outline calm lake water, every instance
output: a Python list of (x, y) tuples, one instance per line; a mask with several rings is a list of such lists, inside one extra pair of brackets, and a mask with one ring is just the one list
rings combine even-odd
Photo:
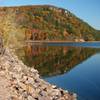
[(31, 67), (34, 66), (39, 72), (42, 78), (43, 78), (47, 81), (53, 84), (56, 84), (57, 86), (69, 91), (77, 93), (78, 97), (78, 100), (100, 100), (100, 42), (96, 43), (58, 43), (60, 44), (54, 43), (50, 43), (42, 45), (30, 44), (16, 51), (20, 59), (22, 59), (25, 64), (31, 66)]

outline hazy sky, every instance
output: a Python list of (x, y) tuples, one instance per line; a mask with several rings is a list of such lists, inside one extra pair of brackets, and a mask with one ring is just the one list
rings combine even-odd
[(11, 6), (26, 5), (34, 5), (45, 4), (54, 5), (56, 6), (65, 8), (69, 10), (77, 16), (87, 22), (92, 26), (95, 28), (100, 30), (100, 0), (0, 0), (0, 6)]

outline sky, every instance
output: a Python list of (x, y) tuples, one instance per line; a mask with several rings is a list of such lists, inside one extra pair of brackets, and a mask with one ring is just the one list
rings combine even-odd
[(100, 0), (0, 0), (0, 6), (14, 6), (29, 5), (41, 5), (45, 4), (52, 5), (59, 7), (61, 7), (67, 9), (73, 13), (81, 19), (83, 20), (96, 29), (100, 30)]

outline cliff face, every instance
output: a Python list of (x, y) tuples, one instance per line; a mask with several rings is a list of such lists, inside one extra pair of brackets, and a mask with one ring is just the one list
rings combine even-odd
[(16, 36), (18, 40), (24, 40), (22, 39), (29, 40), (58, 40), (75, 41), (79, 41), (83, 40), (87, 41), (100, 40), (100, 32), (96, 30), (89, 25), (85, 22), (78, 18), (73, 14), (69, 11), (65, 9), (59, 8), (52, 6), (42, 5), (44, 6), (31, 6), (13, 7), (4, 7), (0, 8), (0, 29), (3, 33), (8, 34), (10, 33), (14, 35), (10, 36), (12, 37)]

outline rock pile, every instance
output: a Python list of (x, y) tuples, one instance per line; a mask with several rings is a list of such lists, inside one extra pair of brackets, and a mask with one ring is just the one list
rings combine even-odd
[(11, 50), (7, 49), (6, 48), (4, 55), (2, 56), (0, 56), (0, 76), (5, 77), (9, 84), (8, 83), (7, 88), (9, 88), (9, 95), (7, 99), (5, 100), (76, 100), (76, 95), (74, 94), (72, 94), (67, 91), (65, 91), (60, 88), (58, 88), (54, 85), (52, 85), (47, 82), (46, 82), (42, 79), (40, 77), (38, 73), (38, 71), (33, 68), (27, 67), (27, 66), (23, 64), (23, 62), (18, 59), (18, 58)]

